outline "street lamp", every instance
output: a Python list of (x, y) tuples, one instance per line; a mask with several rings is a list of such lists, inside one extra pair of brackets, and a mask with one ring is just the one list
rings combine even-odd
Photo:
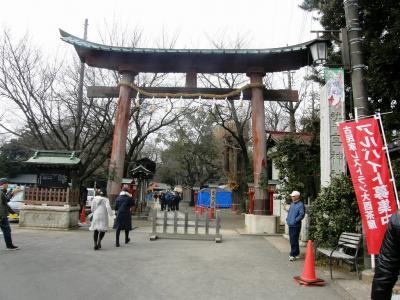
[(327, 58), (327, 51), (329, 40), (323, 39), (318, 38), (311, 42), (308, 46), (312, 56), (314, 64), (322, 64), (326, 62)]

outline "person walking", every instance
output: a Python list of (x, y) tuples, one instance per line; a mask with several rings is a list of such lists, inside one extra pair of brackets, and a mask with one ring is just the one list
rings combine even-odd
[(120, 238), (120, 231), (123, 230), (125, 231), (125, 244), (130, 243), (129, 232), (132, 229), (131, 210), (134, 205), (134, 201), (132, 195), (128, 192), (129, 190), (128, 186), (124, 185), (121, 192), (116, 199), (115, 204), (116, 217), (114, 225), (114, 229), (116, 229), (116, 247), (120, 247), (119, 236)]
[(174, 199), (174, 204), (175, 210), (179, 211), (179, 204), (182, 199), (178, 192), (176, 191), (175, 190)]
[(160, 197), (159, 196), (161, 207), (161, 211), (167, 210), (166, 209), (166, 205), (165, 192), (161, 192)]
[(167, 207), (168, 207), (168, 211), (174, 211), (174, 196), (170, 193), (172, 192), (168, 191), (167, 192), (165, 196)]
[(294, 191), (290, 194), (292, 201), (288, 213), (286, 220), (287, 224), (289, 227), (289, 237), (291, 249), (289, 257), (289, 261), (294, 261), (299, 258), (300, 251), (299, 246), (299, 237), (301, 229), (301, 222), (305, 215), (305, 208), (304, 204), (300, 199), (300, 192)]
[(14, 214), (15, 213), (8, 204), (9, 199), (6, 195), (7, 193), (8, 183), (8, 179), (6, 178), (1, 178), (0, 181), (0, 226), (3, 233), (4, 241), (5, 239), (6, 249), (9, 250), (16, 250), (20, 249), (20, 248), (14, 245), (12, 241), (11, 230), (8, 219), (8, 214), (10, 213)]
[(113, 216), (113, 212), (109, 203), (109, 199), (105, 197), (105, 192), (100, 189), (96, 191), (96, 196), (92, 199), (91, 208), (92, 214), (92, 219), (91, 224), (89, 230), (94, 232), (93, 238), (94, 240), (94, 250), (101, 249), (101, 242), (105, 235), (105, 233), (108, 229), (109, 225), (109, 220), (108, 216)]

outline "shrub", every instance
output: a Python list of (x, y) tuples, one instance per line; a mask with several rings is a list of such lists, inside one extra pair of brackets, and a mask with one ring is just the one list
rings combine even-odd
[(351, 178), (344, 175), (339, 176), (341, 177), (333, 178), (330, 187), (322, 188), (316, 200), (311, 204), (309, 212), (310, 218), (310, 238), (319, 246), (332, 247), (337, 244), (337, 240), (340, 234), (345, 231), (354, 232), (361, 232), (361, 219), (352, 183)]
[(315, 141), (310, 145), (300, 142), (293, 136), (290, 135), (276, 143), (276, 150), (270, 156), (274, 161), (276, 167), (279, 171), (279, 177), (280, 187), (279, 192), (281, 200), (285, 199), (287, 203), (290, 203), (290, 199), (289, 194), (294, 190), (300, 191), (302, 197), (307, 204), (309, 198), (311, 203), (316, 198), (319, 187), (319, 176), (318, 172), (320, 168), (319, 159), (319, 146)]

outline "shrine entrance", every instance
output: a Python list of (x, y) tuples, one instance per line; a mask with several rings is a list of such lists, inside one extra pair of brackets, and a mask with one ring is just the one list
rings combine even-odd
[[(266, 215), (265, 201), (267, 194), (260, 181), (265, 180), (267, 167), (264, 101), (298, 101), (298, 92), (293, 90), (267, 90), (263, 84), (263, 78), (266, 73), (294, 70), (313, 63), (310, 47), (318, 41), (314, 40), (305, 43), (287, 47), (267, 49), (167, 49), (131, 48), (108, 46), (87, 41), (60, 30), (62, 40), (74, 46), (81, 60), (89, 66), (117, 71), (121, 74), (121, 80), (117, 87), (91, 87), (88, 91), (89, 97), (119, 97), (118, 102), (109, 171), (110, 177), (107, 190), (111, 200), (119, 193), (123, 176), (123, 163), (125, 158), (127, 134), (131, 104), (131, 99), (139, 94), (144, 98), (163, 97), (193, 99), (199, 98), (220, 100), (227, 99), (250, 99), (252, 116), (253, 160), (254, 190), (254, 215)], [(249, 78), (249, 84), (239, 89), (197, 88), (197, 73), (239, 73), (246, 74)], [(141, 72), (152, 73), (186, 73), (186, 87), (157, 87), (141, 88), (133, 84), (135, 76)]]

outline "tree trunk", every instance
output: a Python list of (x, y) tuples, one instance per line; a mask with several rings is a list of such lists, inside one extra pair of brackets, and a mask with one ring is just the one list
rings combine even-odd
[(296, 132), (296, 125), (295, 114), (295, 110), (291, 101), (289, 104), (289, 115), (290, 119), (289, 123), (290, 127), (290, 132)]

